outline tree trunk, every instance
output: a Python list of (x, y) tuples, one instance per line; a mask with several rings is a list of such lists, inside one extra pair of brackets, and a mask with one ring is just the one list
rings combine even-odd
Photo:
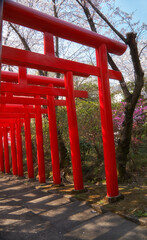
[(67, 168), (68, 167), (70, 163), (70, 159), (69, 158), (67, 149), (64, 143), (60, 129), (58, 129), (58, 141), (59, 145), (60, 161), (60, 168), (63, 169)]
[(133, 117), (133, 111), (134, 111), (130, 103), (127, 103), (126, 107), (125, 108), (125, 117), (124, 121), (122, 125), (122, 128), (120, 138), (118, 144), (118, 146), (116, 150), (116, 156), (117, 160), (118, 168), (119, 175), (121, 179), (126, 178), (128, 175), (126, 169), (126, 165), (128, 160), (128, 156), (130, 148), (131, 138), (132, 131)]
[(97, 144), (94, 144), (95, 152), (96, 150), (98, 160), (101, 162), (103, 159), (103, 154), (101, 153)]
[(122, 125), (121, 134), (116, 152), (118, 167), (119, 174), (121, 179), (123, 179), (127, 176), (126, 167), (128, 159), (128, 156), (130, 148), (131, 138), (132, 132), (133, 116), (134, 110), (141, 93), (142, 88), (144, 84), (144, 73), (141, 67), (138, 51), (136, 39), (136, 34), (132, 32), (127, 34), (127, 44), (129, 45), (131, 58), (132, 58), (132, 62), (134, 67), (135, 75), (135, 84), (133, 92), (131, 96), (127, 101), (125, 108), (125, 117), (124, 121)]

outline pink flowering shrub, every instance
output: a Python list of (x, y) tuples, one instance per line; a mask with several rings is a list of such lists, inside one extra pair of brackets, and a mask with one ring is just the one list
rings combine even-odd
[[(133, 118), (132, 142), (133, 148), (142, 142), (142, 135), (144, 134), (145, 130), (145, 123), (147, 112), (147, 107), (143, 98), (140, 98), (134, 111)], [(124, 120), (124, 112), (126, 103), (124, 102), (120, 102), (112, 111), (113, 120), (114, 132), (115, 140), (117, 141), (118, 136)]]

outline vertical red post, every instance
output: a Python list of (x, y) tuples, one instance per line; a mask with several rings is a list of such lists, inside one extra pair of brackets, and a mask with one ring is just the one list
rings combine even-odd
[(25, 114), (25, 138), (26, 150), (27, 160), (28, 176), (30, 178), (34, 178), (34, 174), (33, 161), (32, 146), (31, 137), (30, 120), (29, 114)]
[(11, 148), (12, 162), (12, 167), (13, 175), (17, 175), (17, 157), (16, 150), (15, 135), (15, 124), (11, 124), (10, 132), (11, 142)]
[(51, 56), (49, 57), (54, 56), (54, 46), (53, 35), (47, 32), (45, 32), (44, 35), (44, 54), (47, 56)]
[(83, 189), (83, 182), (82, 169), (81, 162), (80, 149), (79, 140), (78, 129), (77, 120), (75, 103), (74, 94), (73, 80), (73, 76), (72, 72), (67, 72), (65, 75), (65, 85), (67, 92), (66, 102), (67, 108), (68, 123), (69, 129), (70, 146), (71, 150), (71, 156), (72, 162), (73, 174), (75, 190), (79, 190)]
[(101, 119), (102, 132), (103, 142), (104, 155), (105, 167), (106, 180), (107, 188), (107, 196), (110, 197), (115, 197), (119, 195), (118, 189), (117, 170), (116, 164), (115, 149), (114, 139), (113, 128), (112, 116), (111, 103), (110, 89), (109, 82), (109, 76), (107, 62), (107, 50), (106, 45), (102, 44), (96, 52), (97, 60), (97, 66), (101, 68), (100, 69), (101, 77), (98, 78), (99, 94), (100, 105)]
[(4, 127), (4, 131), (3, 129), (4, 133), (4, 150), (5, 164), (5, 171), (6, 173), (10, 173), (10, 169), (9, 158), (9, 153), (8, 138), (8, 131), (7, 127)]
[[(21, 67), (20, 65), (19, 70), (18, 83), (22, 85), (28, 85), (27, 84), (27, 69), (25, 67)], [(26, 86), (22, 86), (24, 87)]]
[[(44, 157), (43, 140), (42, 123), (41, 110), (41, 106), (37, 105), (35, 106), (36, 110), (36, 133), (37, 149), (37, 153), (38, 165), (39, 181), (40, 183), (44, 183), (46, 182), (45, 173), (45, 168)], [(39, 98), (38, 96), (37, 98)]]
[(21, 124), (20, 119), (18, 119), (16, 125), (16, 138), (17, 154), (17, 162), (18, 176), (22, 177), (23, 175), (23, 164), (22, 149), (22, 144), (21, 129)]
[(3, 147), (2, 134), (2, 128), (0, 128), (0, 171), (3, 172), (4, 172), (4, 160), (3, 151)]
[(52, 164), (53, 176), (53, 180), (54, 184), (61, 184), (60, 170), (59, 155), (58, 145), (57, 132), (56, 118), (55, 103), (54, 96), (47, 96), (48, 102), (48, 110), (49, 128), (50, 140), (51, 154)]
[[(53, 180), (54, 184), (61, 184), (60, 170), (59, 155), (58, 144), (57, 131), (56, 118), (55, 103), (54, 96), (47, 96), (48, 102), (48, 110), (49, 128), (50, 140), (51, 156), (52, 162)], [(54, 46), (53, 35), (49, 33), (45, 32), (44, 35), (44, 54), (51, 57), (54, 56)], [(52, 83), (48, 86), (53, 87)]]

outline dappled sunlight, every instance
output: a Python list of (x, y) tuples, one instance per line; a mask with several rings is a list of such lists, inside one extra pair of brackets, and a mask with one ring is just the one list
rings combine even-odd
[(23, 196), (27, 197), (31, 197), (29, 198), (34, 197), (36, 196), (36, 195), (32, 193), (28, 193)]
[(22, 209), (16, 210), (13, 212), (8, 213), (11, 215), (19, 215), (29, 212), (30, 210), (26, 208), (24, 208)]
[[(59, 204), (58, 198), (57, 200), (55, 199), (46, 203), (47, 206), (58, 206)], [(64, 198), (61, 198), (60, 201), (60, 205), (63, 205), (69, 203), (67, 202), (71, 202), (70, 201)]]
[(57, 217), (55, 216), (64, 214), (65, 210), (66, 212), (66, 207), (62, 207), (64, 208), (56, 209), (56, 212), (55, 210), (51, 210), (51, 209), (48, 211), (43, 212), (45, 211), (43, 211), (41, 214), (41, 216), (50, 217)]
[(1, 226), (4, 225), (2, 226), (13, 225), (20, 224), (21, 220), (16, 219), (18, 220), (14, 219), (5, 219), (4, 217), (4, 219), (0, 221)]
[(38, 198), (36, 197), (38, 196), (34, 196), (37, 198), (35, 199), (28, 201), (28, 203), (39, 203), (44, 201), (45, 200), (49, 199), (51, 197), (47, 196), (46, 196)]
[[(85, 202), (76, 200), (77, 197), (82, 200), (86, 200), (91, 203), (98, 203), (103, 200), (106, 203), (104, 196), (106, 195), (105, 186), (99, 185), (94, 187), (91, 185), (82, 193), (78, 193), (77, 191), (73, 191), (73, 185), (68, 184), (67, 186), (62, 187), (48, 186), (36, 184), (35, 180), (30, 186), (24, 181), (23, 185), (21, 180), (13, 179), (11, 181), (11, 176), (5, 182), (0, 175), (0, 186), (1, 190), (0, 207), (0, 239), (9, 239), (9, 235), (13, 239), (21, 239), (25, 240), (32, 239), (49, 239), (54, 240), (58, 239), (77, 240), (75, 239), (84, 240), (109, 239), (110, 234), (113, 240), (120, 239), (125, 240), (129, 236), (134, 237), (136, 233), (137, 225), (131, 223), (129, 226), (125, 219), (111, 213), (106, 213), (98, 212), (89, 207)], [(129, 196), (129, 191), (123, 187), (123, 189), (128, 193), (125, 195)], [(122, 201), (116, 204), (121, 205)], [(140, 234), (140, 230), (136, 234)], [(18, 191), (16, 186), (18, 186)], [(6, 182), (9, 181), (9, 184)]]

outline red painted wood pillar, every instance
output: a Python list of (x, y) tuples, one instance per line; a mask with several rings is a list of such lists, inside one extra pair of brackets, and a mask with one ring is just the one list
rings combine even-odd
[(7, 127), (4, 127), (4, 131), (3, 129), (4, 133), (4, 150), (5, 164), (5, 171), (6, 173), (10, 173), (10, 169), (9, 158), (9, 153), (8, 138), (8, 131)]
[(15, 133), (15, 124), (11, 124), (10, 132), (11, 142), (11, 148), (12, 162), (12, 167), (13, 175), (17, 175), (17, 157), (16, 148)]
[(28, 176), (30, 178), (34, 178), (34, 173), (33, 160), (32, 147), (31, 134), (30, 123), (30, 119), (29, 114), (25, 114), (25, 138), (26, 150), (27, 160)]
[[(56, 116), (55, 105), (55, 101), (54, 96), (47, 96), (48, 102), (48, 110), (49, 128), (50, 139), (51, 155), (52, 162), (53, 180), (54, 184), (61, 184), (60, 168), (59, 157), (58, 142), (57, 133)], [(53, 87), (53, 85), (50, 85), (50, 87)]]
[(83, 189), (83, 182), (82, 169), (81, 162), (80, 149), (79, 138), (77, 120), (76, 111), (74, 93), (73, 80), (73, 76), (72, 72), (67, 72), (65, 75), (65, 85), (67, 92), (66, 102), (67, 108), (68, 123), (69, 131), (70, 145), (71, 151), (71, 155), (73, 172), (74, 184), (75, 190), (79, 190)]
[(3, 146), (2, 135), (2, 131), (3, 131), (1, 127), (0, 130), (0, 171), (3, 172), (4, 172), (4, 161), (3, 150)]
[[(41, 106), (37, 105), (35, 106), (36, 110), (36, 134), (37, 150), (38, 167), (39, 181), (40, 183), (44, 183), (46, 182), (45, 171), (44, 154), (43, 144), (43, 140), (42, 123), (41, 110)], [(40, 97), (35, 97), (38, 98)]]
[(34, 174), (33, 159), (32, 146), (31, 135), (30, 120), (29, 114), (25, 114), (25, 136), (26, 150), (27, 160), (28, 176), (30, 178), (34, 178)]
[[(54, 96), (47, 96), (48, 102), (48, 110), (49, 128), (50, 141), (51, 153), (52, 166), (53, 176), (53, 180), (54, 184), (61, 184), (60, 169), (59, 157), (58, 142), (57, 133), (56, 118), (55, 103)], [(44, 35), (44, 54), (48, 57), (54, 57), (54, 46), (53, 35), (49, 33), (45, 32)], [(52, 83), (51, 85), (50, 83), (49, 87), (53, 87)]]
[(22, 149), (22, 144), (21, 129), (21, 124), (20, 119), (18, 119), (16, 125), (16, 140), (17, 156), (17, 164), (18, 176), (22, 177), (23, 175), (23, 164)]
[(102, 44), (96, 52), (97, 60), (97, 66), (100, 67), (100, 71), (101, 77), (98, 78), (99, 94), (100, 105), (101, 119), (102, 132), (103, 144), (104, 153), (105, 169), (106, 178), (107, 190), (107, 196), (110, 197), (115, 197), (119, 195), (118, 189), (117, 170), (116, 164), (115, 149), (114, 139), (113, 128), (112, 116), (111, 101), (110, 91), (109, 80), (109, 76), (107, 62), (107, 52), (106, 45)]

